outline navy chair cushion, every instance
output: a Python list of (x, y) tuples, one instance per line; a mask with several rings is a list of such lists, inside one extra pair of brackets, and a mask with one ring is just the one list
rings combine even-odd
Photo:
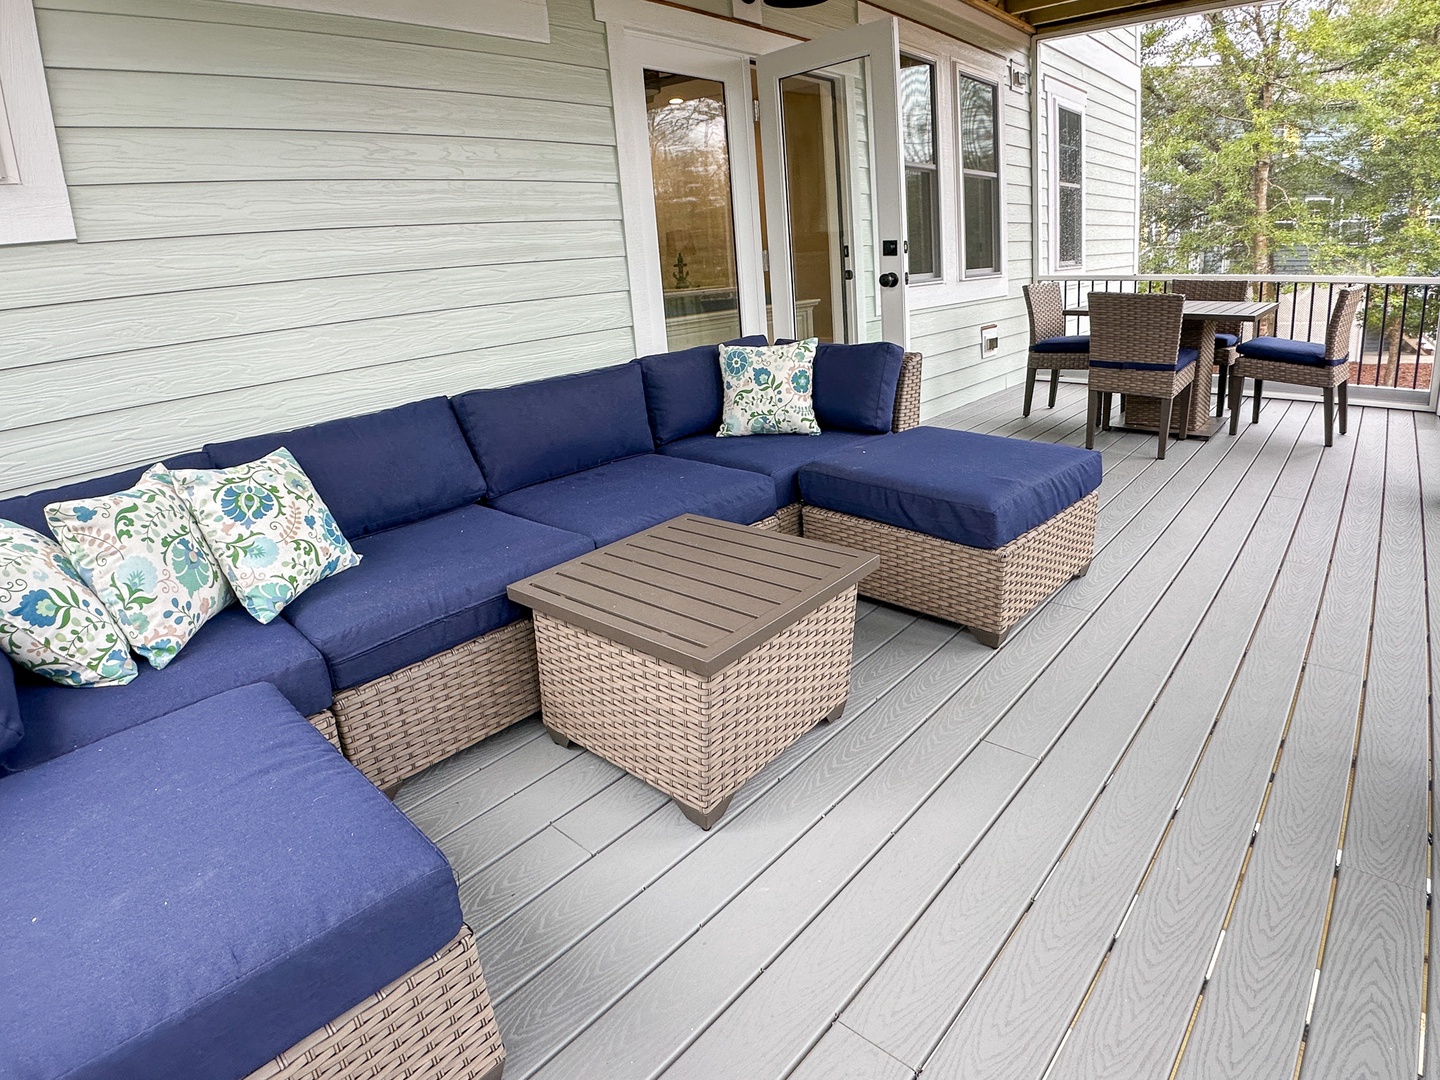
[(14, 770), (27, 769), (124, 730), (225, 691), (260, 681), (276, 686), (293, 707), (308, 717), (330, 706), (332, 689), (323, 658), (300, 634), (280, 620), (262, 626), (236, 604), (213, 617), (162, 672), (141, 663), (136, 679), (124, 686), (77, 688), (61, 686), (24, 671), (15, 671), (17, 694), (26, 735), (0, 762)]
[(979, 548), (996, 549), (1049, 519), (1095, 490), (1101, 482), (1101, 457), (1097, 452), (1066, 446), (931, 427), (918, 428), (869, 440), (800, 469), (800, 489), (805, 503)]
[(337, 690), (357, 686), (426, 659), (524, 617), (528, 612), (506, 598), (507, 585), (593, 549), (589, 539), (479, 506), (470, 506), (361, 539), (353, 545), (363, 558), (358, 567), (317, 583), (286, 607), (282, 616), (323, 654)]
[(814, 362), (814, 411), (822, 431), (834, 429), (873, 434), (889, 432), (893, 424), (895, 401), (904, 352), (899, 345), (886, 342), (860, 344), (821, 344), (817, 349)]
[(1046, 338), (1032, 343), (1029, 348), (1031, 352), (1040, 353), (1088, 353), (1090, 346), (1090, 335), (1066, 335)]
[(1215, 346), (1217, 349), (1222, 348), (1235, 348), (1238, 344), (1240, 340), (1239, 336), (1235, 334), (1225, 333), (1217, 333), (1215, 336)]
[(1335, 366), (1348, 362), (1348, 356), (1330, 360), (1325, 358), (1325, 347), (1323, 343), (1298, 341), (1266, 336), (1247, 339), (1237, 347), (1241, 356), (1262, 360), (1322, 367)]
[(4, 755), (22, 740), (24, 729), (15, 682), (15, 667), (6, 659), (0, 657), (0, 761)]
[(648, 454), (615, 462), (516, 491), (493, 500), (497, 509), (591, 538), (600, 547), (684, 513), (692, 513), (747, 525), (776, 513), (775, 486), (767, 476), (659, 454)]
[[(54, 539), (43, 514), (45, 506), (54, 503), (111, 494), (132, 487), (150, 466), (124, 470), (99, 477), (0, 501), (0, 517), (17, 523)], [(203, 451), (195, 451), (165, 459), (164, 463), (172, 469), (207, 469), (212, 467), (211, 458)]]
[(502, 388), (473, 391), (452, 399), (452, 405), (485, 476), (489, 498), (629, 456), (654, 451), (640, 364), (632, 363)]
[(6, 943), (0, 1006), (6, 1030), (2, 1067), (6, 1075), (84, 1080), (234, 1080), (249, 1073), (430, 957), (458, 933), (462, 919), (452, 870), (438, 850), (271, 687), (259, 685), (235, 690), (115, 735), (44, 766), (0, 781), (0, 939)]
[(446, 398), (436, 397), (365, 415), (343, 418), (294, 430), (251, 437), (205, 446), (216, 468), (226, 468), (256, 460), (283, 446), (292, 452), (349, 540), (479, 501), (485, 491), (484, 481)]
[(763, 474), (773, 480), (777, 505), (784, 506), (799, 500), (798, 472), (800, 468), (835, 451), (875, 437), (851, 431), (826, 430), (818, 435), (777, 435), (741, 438), (718, 438), (713, 435), (698, 435), (669, 444), (660, 449), (662, 454)]
[[(714, 435), (719, 426), (723, 391), (719, 370), (718, 345), (706, 345), (639, 358), (650, 425), (655, 442), (659, 445), (704, 432)], [(768, 342), (764, 335), (735, 339), (724, 344), (747, 346), (766, 346)]]
[(1199, 357), (1199, 349), (1192, 347), (1183, 347), (1178, 350), (1177, 361), (1174, 365), (1136, 362), (1121, 362), (1091, 359), (1090, 363), (1092, 367), (1110, 369), (1152, 371), (1180, 371), (1197, 361)]

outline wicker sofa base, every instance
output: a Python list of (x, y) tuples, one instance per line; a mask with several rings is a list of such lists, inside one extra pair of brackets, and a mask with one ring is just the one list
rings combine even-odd
[(250, 1074), (247, 1080), (466, 1080), (501, 1080), (505, 1054), (472, 935), (466, 926), (449, 945), (405, 975)]
[(779, 531), (784, 534), (795, 536), (801, 535), (801, 505), (798, 501), (779, 508), (776, 516), (779, 523)]
[(340, 745), (335, 717), (331, 710), (327, 709), (307, 718), (311, 724), (317, 728), (326, 739), (339, 749)]
[(367, 684), (335, 693), (333, 706), (342, 749), (348, 759), (377, 786), (387, 790), (433, 764), (539, 711), (540, 704), (532, 623), (525, 618)]
[(539, 613), (534, 616), (545, 726), (562, 745), (572, 740), (669, 795), (690, 819), (707, 830), (724, 812), (736, 790), (816, 723), (839, 715), (848, 695), (857, 591), (852, 587), (713, 675), (700, 676), (592, 632)]
[(881, 555), (881, 565), (859, 585), (865, 596), (966, 626), (981, 644), (996, 648), (1019, 621), (1072, 577), (1084, 574), (1093, 556), (1098, 495), (1093, 493), (998, 549), (980, 549), (826, 509), (804, 506), (803, 517), (805, 537)]

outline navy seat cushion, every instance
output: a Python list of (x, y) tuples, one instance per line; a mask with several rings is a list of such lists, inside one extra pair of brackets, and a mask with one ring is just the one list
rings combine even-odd
[(440, 653), (524, 617), (528, 612), (507, 599), (507, 585), (593, 549), (593, 543), (585, 537), (478, 506), (471, 506), (360, 539), (353, 545), (363, 558), (358, 567), (317, 583), (286, 607), (283, 617), (323, 654), (336, 689), (358, 686)]
[(1042, 353), (1085, 353), (1089, 351), (1090, 345), (1090, 335), (1064, 335), (1042, 339), (1031, 344), (1029, 348), (1031, 352)]
[(15, 682), (15, 668), (9, 661), (0, 657), (0, 690), (0, 759), (23, 738), (23, 724)]
[(893, 425), (896, 394), (905, 351), (898, 345), (886, 342), (861, 344), (822, 344), (817, 347), (814, 363), (814, 412), (822, 431), (834, 429), (873, 434), (889, 432)]
[(458, 933), (462, 919), (452, 870), (438, 850), (271, 687), (257, 684), (232, 691), (121, 733), (37, 769), (0, 780), (0, 939), (6, 943), (0, 1006), (7, 1027), (0, 1069), (6, 1076), (104, 1080), (234, 1080), (249, 1073), (430, 957)]
[(654, 451), (640, 364), (632, 363), (496, 389), (476, 390), (452, 399), (453, 408), (484, 474), (490, 498), (621, 458)]
[(1154, 371), (1180, 371), (1197, 361), (1199, 357), (1199, 349), (1192, 347), (1182, 347), (1178, 351), (1176, 364), (1172, 365), (1158, 363), (1122, 362), (1092, 359), (1090, 363), (1092, 367), (1112, 369)]
[(365, 415), (338, 419), (290, 431), (249, 437), (205, 446), (216, 468), (227, 468), (259, 459), (282, 446), (290, 450), (334, 516), (342, 532), (349, 540), (476, 502), (484, 495), (485, 483), (446, 398), (436, 397)]
[(1235, 348), (1238, 344), (1240, 339), (1238, 335), (1229, 333), (1217, 333), (1215, 336), (1215, 344), (1216, 348)]
[[(111, 494), (132, 487), (148, 469), (149, 465), (120, 471), (103, 476), (0, 501), (0, 517), (24, 526), (54, 539), (44, 516), (44, 507), (50, 504)], [(164, 464), (173, 469), (207, 469), (212, 467), (211, 458), (203, 451), (195, 451), (165, 459)]]
[(590, 537), (599, 547), (687, 512), (747, 525), (774, 514), (777, 508), (774, 482), (761, 474), (658, 454), (647, 454), (619, 461), (516, 491), (494, 500), (493, 505), (499, 510)]
[(308, 717), (330, 706), (332, 688), (323, 658), (300, 634), (280, 620), (262, 626), (236, 604), (213, 616), (163, 672), (141, 663), (136, 679), (123, 686), (73, 688), (61, 686), (22, 670), (15, 671), (18, 698), (26, 737), (0, 762), (14, 771), (29, 768), (213, 695), (258, 681), (274, 684), (295, 709)]
[[(719, 427), (723, 392), (719, 369), (718, 345), (705, 345), (682, 350), (645, 356), (638, 359), (642, 375), (647, 409), (654, 441), (659, 445), (703, 432), (713, 435)], [(766, 346), (768, 342), (764, 335), (738, 338), (723, 344), (746, 346)]]
[(805, 503), (979, 548), (996, 549), (1049, 519), (1095, 490), (1102, 480), (1100, 453), (1068, 446), (930, 427), (920, 427), (866, 441), (801, 469), (800, 488)]
[(776, 503), (781, 507), (799, 500), (798, 472), (800, 468), (835, 451), (875, 437), (851, 431), (827, 430), (817, 435), (775, 435), (741, 438), (718, 438), (713, 435), (697, 435), (661, 447), (662, 454), (760, 473), (771, 478), (774, 483)]
[(1248, 339), (1238, 346), (1239, 355), (1257, 359), (1314, 366), (1335, 366), (1348, 362), (1348, 356), (1330, 360), (1325, 359), (1325, 347), (1323, 343), (1298, 341), (1266, 336)]

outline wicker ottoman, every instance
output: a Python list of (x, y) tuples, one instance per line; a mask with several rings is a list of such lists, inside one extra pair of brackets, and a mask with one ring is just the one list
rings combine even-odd
[(736, 789), (816, 723), (840, 715), (848, 693), (857, 582), (877, 564), (877, 558), (806, 539), (685, 515), (510, 586), (511, 599), (533, 608), (544, 724), (562, 746), (573, 740), (669, 795), (688, 818), (707, 830), (725, 812)]
[(859, 586), (868, 597), (964, 625), (983, 644), (996, 649), (1019, 621), (1070, 578), (1084, 574), (1093, 555), (1101, 467), (1099, 454), (1077, 448), (926, 427), (887, 436), (832, 455), (800, 470), (804, 537), (879, 554), (882, 565)]

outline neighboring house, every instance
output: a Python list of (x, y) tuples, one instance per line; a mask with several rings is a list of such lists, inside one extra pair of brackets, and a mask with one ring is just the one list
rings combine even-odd
[[(1134, 273), (1138, 233), (1138, 33), (1131, 27), (1037, 44), (1005, 18), (953, 0), (833, 1), (793, 12), (738, 0), (693, 0), (681, 7), (638, 0), (518, 0), (514, 3), (376, 0), (109, 0), (102, 5), (36, 0), (40, 70), (22, 47), (0, 56), (11, 141), (0, 136), (0, 243), (0, 280), (0, 494), (184, 451), (205, 441), (364, 411), (404, 400), (610, 364), (678, 344), (773, 328), (848, 337), (900, 337), (925, 355), (924, 415), (928, 417), (1022, 379), (1027, 342), (1022, 285), (1051, 272)], [(898, 99), (852, 63), (782, 82), (783, 130), (754, 116), (748, 62), (813, 38), (812, 47), (897, 15), (902, 59)], [(883, 147), (871, 143), (888, 123), (903, 130), (910, 250), (905, 315), (876, 283), (886, 267)], [(28, 0), (0, 0), (0, 33), (33, 46)], [(790, 245), (779, 252), (761, 204), (788, 189)], [(768, 124), (784, 145), (786, 177), (773, 168), (757, 134)], [(794, 308), (777, 298), (776, 261), (793, 266)], [(59, 162), (45, 158), (37, 137), (53, 115)], [(43, 235), (15, 235), (4, 222), (36, 221)], [(998, 346), (982, 351), (985, 326), (997, 327)]]

